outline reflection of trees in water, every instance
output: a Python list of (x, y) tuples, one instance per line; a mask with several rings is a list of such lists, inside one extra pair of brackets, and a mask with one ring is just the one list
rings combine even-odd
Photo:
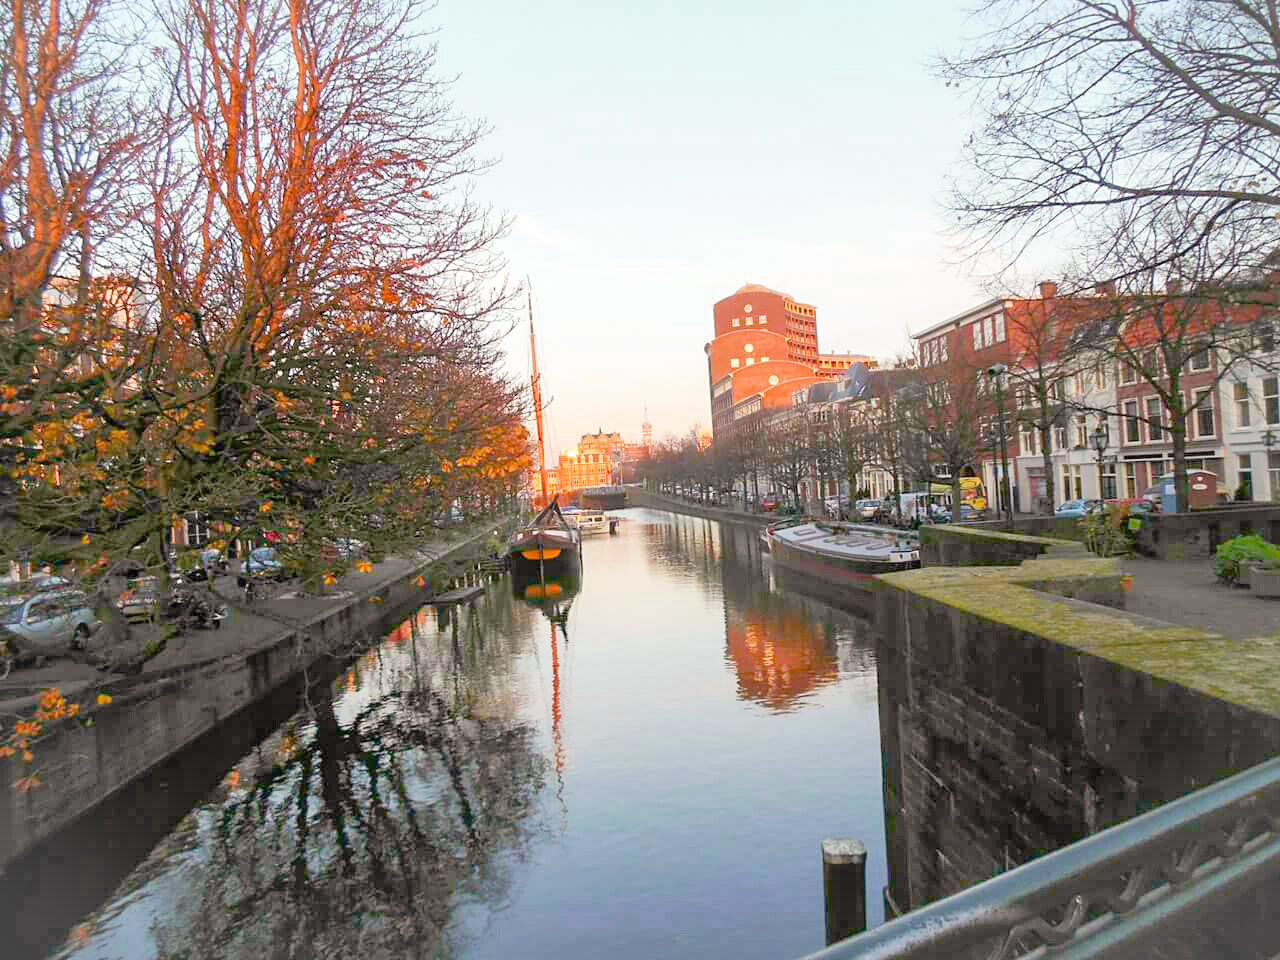
[(302, 722), (284, 729), (259, 751), (259, 769), (232, 784), (226, 799), (203, 824), (205, 855), (194, 874), (199, 884), (155, 933), (167, 957), (437, 957), (455, 953), (447, 928), (452, 907), (462, 897), (505, 900), (512, 877), (503, 864), (524, 853), (541, 828), (535, 812), (547, 765), (534, 748), (535, 729), (517, 720), (509, 678), (509, 636), (469, 631), (465, 611), (435, 637), (421, 619), (399, 632), (398, 649), (383, 648), (365, 669), (382, 676), (392, 664), (398, 682), (335, 704), (332, 688), (325, 687), (309, 705)]
[(697, 574), (706, 582), (718, 581), (719, 555), (719, 537), (722, 527), (717, 521), (673, 515), (669, 521), (652, 524), (647, 529), (651, 559), (656, 565)]

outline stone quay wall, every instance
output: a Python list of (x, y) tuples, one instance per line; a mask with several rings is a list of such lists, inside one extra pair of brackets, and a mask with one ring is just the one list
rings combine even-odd
[[(919, 907), (1260, 762), (1280, 750), (1280, 646), (1273, 641), (1234, 641), (1126, 613), (1119, 571), (1111, 561), (1080, 553), (1034, 558), (1018, 566), (932, 567), (885, 576), (875, 603), (881, 643), (878, 664), (890, 897), (902, 911)], [(1265, 910), (1255, 921), (1275, 925)]]
[(1167, 560), (1197, 559), (1211, 557), (1220, 543), (1238, 535), (1255, 533), (1274, 543), (1280, 543), (1280, 504), (1247, 506), (1243, 505), (1173, 514), (1153, 514), (1138, 536), (1137, 546), (1140, 551)]
[[(292, 627), (282, 627), (277, 635), (249, 652), (205, 661), (166, 671), (146, 673), (110, 684), (112, 704), (91, 711), (92, 726), (70, 719), (54, 725), (36, 744), (42, 785), (20, 793), (14, 783), (27, 772), (16, 758), (0, 759), (0, 872), (30, 849), (72, 823), (134, 780), (323, 658), (345, 656), (364, 641), (372, 641), (391, 614), (411, 608), (429, 598), (430, 570), (483, 544), (493, 528), (488, 529), (419, 564), (402, 564), (396, 574), (374, 579), (343, 602)], [(427, 587), (414, 583), (421, 576), (427, 580)]]
[(783, 518), (773, 514), (759, 514), (708, 506), (652, 493), (641, 488), (627, 486), (626, 493), (628, 504), (708, 519), (757, 526), (766, 526)]

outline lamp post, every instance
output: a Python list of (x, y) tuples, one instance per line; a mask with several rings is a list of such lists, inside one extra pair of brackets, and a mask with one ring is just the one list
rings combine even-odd
[(1098, 425), (1092, 435), (1093, 446), (1097, 454), (1098, 464), (1099, 499), (1103, 500), (1107, 499), (1105, 495), (1103, 473), (1104, 454), (1109, 444), (1109, 432), (1105, 420), (1100, 420)]
[(1002, 388), (1003, 377), (1007, 372), (1007, 366), (1002, 363), (997, 363), (988, 368), (987, 373), (995, 382), (999, 433), (1000, 437), (1001, 477), (998, 487), (1000, 500), (1007, 520), (1012, 525), (1011, 486), (1008, 479), (1008, 462)]

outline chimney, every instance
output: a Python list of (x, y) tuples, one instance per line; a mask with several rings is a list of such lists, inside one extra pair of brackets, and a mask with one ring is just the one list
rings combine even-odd
[(1094, 285), (1094, 295), (1102, 297), (1111, 297), (1115, 296), (1116, 290), (1116, 284), (1115, 280), (1105, 280)]
[(1052, 281), (1043, 281), (1039, 283), (1039, 295), (1041, 300), (1051, 300), (1056, 297), (1057, 289), (1056, 283)]

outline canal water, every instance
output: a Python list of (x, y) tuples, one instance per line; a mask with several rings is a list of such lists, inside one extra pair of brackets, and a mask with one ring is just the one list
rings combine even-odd
[(820, 842), (829, 835), (855, 836), (868, 846), (868, 921), (880, 923), (886, 870), (875, 648), (866, 620), (778, 587), (752, 528), (629, 508), (617, 534), (586, 539), (582, 581), (528, 586), (501, 577), (474, 604), (443, 615), (424, 607), (328, 682), (297, 692), (292, 715), (240, 757), (158, 843), (116, 868), (107, 900), (76, 919), (62, 946), (29, 954), (93, 960), (162, 957), (620, 957), (795, 957), (824, 945)]

